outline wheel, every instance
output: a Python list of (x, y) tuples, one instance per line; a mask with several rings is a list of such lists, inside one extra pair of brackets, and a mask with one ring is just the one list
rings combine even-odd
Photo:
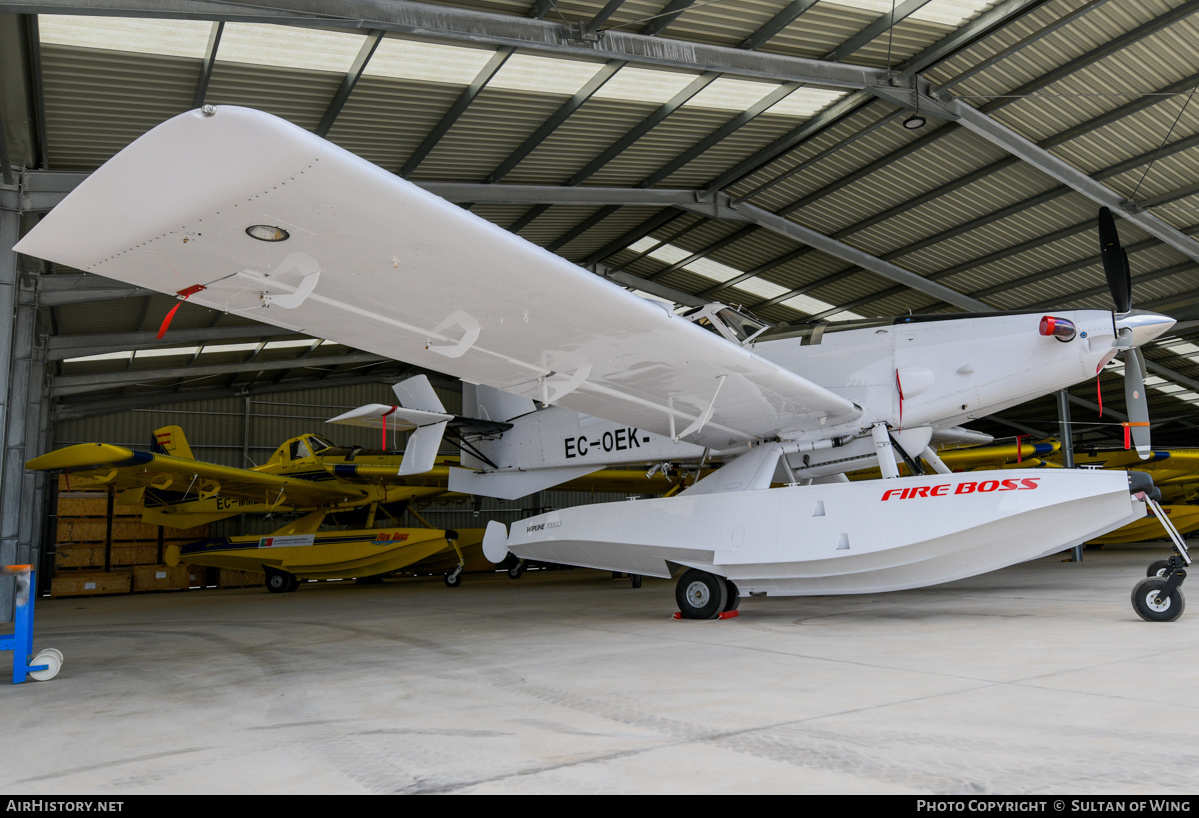
[(61, 652), (51, 649), (47, 649), (38, 653), (30, 663), (30, 666), (48, 665), (45, 670), (32, 671), (27, 675), (38, 681), (45, 681), (54, 678), (60, 670), (63, 661)]
[(1155, 577), (1149, 577), (1140, 581), (1132, 590), (1132, 605), (1139, 616), (1146, 621), (1173, 621), (1179, 618), (1185, 609), (1185, 600), (1180, 588), (1176, 588), (1166, 599), (1159, 600), (1159, 591), (1166, 585), (1166, 580)]
[(691, 568), (681, 576), (676, 586), (676, 601), (683, 617), (690, 619), (712, 619), (724, 610), (728, 596), (728, 589), (723, 578)]
[(735, 584), (730, 580), (726, 578), (724, 581), (726, 586), (728, 598), (722, 612), (729, 612), (738, 610), (740, 599), (739, 592)]
[(525, 564), (522, 560), (515, 565), (508, 568), (507, 573), (510, 579), (520, 579), (523, 574), (525, 568)]
[(444, 582), (446, 586), (452, 588), (461, 586), (462, 580), (462, 572), (460, 568), (458, 568), (444, 576)]
[(1164, 578), (1169, 570), (1169, 560), (1159, 560), (1151, 563), (1146, 572), (1146, 577), (1155, 577)]
[(298, 578), (293, 574), (275, 569), (268, 569), (266, 573), (265, 586), (272, 593), (286, 593), (293, 592), (298, 588), (299, 582)]
[(638, 588), (642, 587), (642, 576), (634, 574), (635, 575), (631, 575), (631, 582), (632, 588)]

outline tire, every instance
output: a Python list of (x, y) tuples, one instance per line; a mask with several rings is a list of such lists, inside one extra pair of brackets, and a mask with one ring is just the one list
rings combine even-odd
[(728, 599), (728, 589), (724, 579), (707, 572), (691, 569), (682, 575), (676, 586), (676, 601), (683, 619), (712, 619), (724, 610)]
[(276, 569), (268, 569), (266, 573), (265, 584), (268, 591), (272, 593), (287, 593), (294, 592), (299, 587), (299, 580), (294, 574)]
[(462, 573), (460, 570), (456, 570), (449, 573), (444, 576), (444, 582), (446, 586), (452, 588), (459, 587), (462, 583)]
[(1185, 608), (1185, 599), (1180, 588), (1176, 588), (1162, 603), (1158, 602), (1158, 593), (1166, 585), (1166, 580), (1155, 577), (1146, 577), (1133, 588), (1131, 601), (1134, 609), (1143, 620), (1154, 622), (1176, 621), (1182, 614)]
[(508, 578), (515, 580), (520, 579), (524, 572), (525, 565), (519, 563), (507, 569)]
[(634, 574), (635, 575), (631, 575), (631, 582), (632, 588), (636, 589), (642, 587), (642, 576)]
[(736, 585), (730, 580), (726, 578), (724, 580), (727, 590), (728, 598), (722, 612), (731, 612), (738, 610), (740, 599), (739, 592)]
[(1150, 564), (1146, 572), (1146, 577), (1156, 577), (1164, 579), (1169, 569), (1169, 560), (1159, 560)]

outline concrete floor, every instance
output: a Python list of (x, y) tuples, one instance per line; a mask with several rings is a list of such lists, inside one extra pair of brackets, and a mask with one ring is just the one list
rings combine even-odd
[(34, 650), (54, 646), (66, 655), (58, 678), (11, 687), (0, 694), (0, 791), (17, 794), (270, 793), (726, 793), (1183, 794), (1199, 792), (1199, 612), (1172, 623), (1143, 623), (1129, 605), (1131, 587), (1168, 548), (1159, 542), (1151, 548), (1089, 551), (1081, 565), (1052, 558), (932, 589), (859, 597), (749, 599), (732, 621), (674, 622), (673, 582), (648, 579), (640, 590), (594, 570), (532, 572), (516, 583), (503, 576), (469, 575), (459, 589), (446, 589), (437, 578), (387, 582), (383, 585), (308, 584), (292, 595), (271, 595), (257, 588), (38, 601)]

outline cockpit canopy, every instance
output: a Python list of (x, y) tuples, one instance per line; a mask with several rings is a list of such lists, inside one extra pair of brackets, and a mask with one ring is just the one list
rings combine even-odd
[(310, 457), (329, 449), (335, 448), (334, 444), (323, 438), (314, 434), (306, 434), (288, 440), (277, 449), (269, 462), (282, 464)]

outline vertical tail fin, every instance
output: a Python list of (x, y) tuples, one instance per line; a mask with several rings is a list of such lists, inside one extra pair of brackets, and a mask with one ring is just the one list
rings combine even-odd
[(181, 427), (177, 426), (168, 426), (155, 431), (152, 447), (156, 453), (187, 459), (195, 459)]

